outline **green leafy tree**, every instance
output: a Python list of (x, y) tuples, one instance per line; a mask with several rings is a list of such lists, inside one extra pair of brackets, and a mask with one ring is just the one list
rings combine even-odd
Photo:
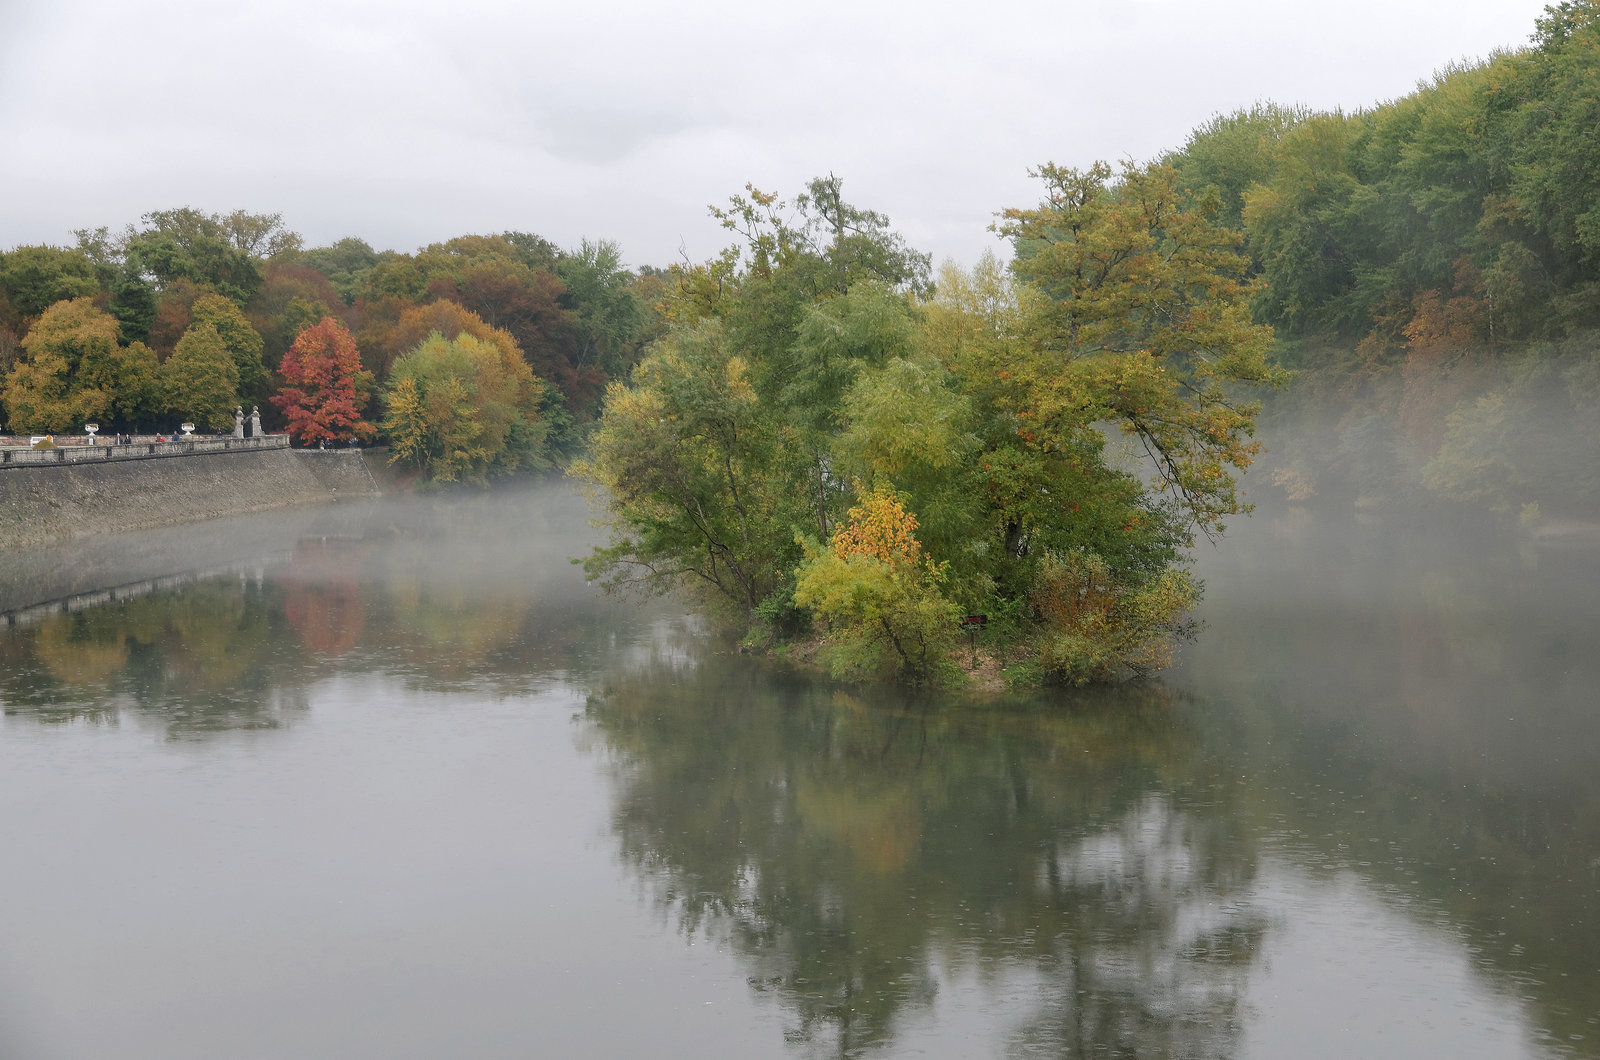
[(148, 274), (162, 287), (180, 278), (208, 287), (241, 305), (247, 304), (261, 286), (260, 258), (297, 251), (300, 237), (284, 228), (280, 214), (255, 215), (242, 210), (227, 214), (210, 214), (188, 207), (144, 214), (144, 229), (129, 229), (122, 240), (125, 257), (140, 274)]
[(1503, 61), (1514, 71), (1489, 98), (1489, 121), (1505, 146), (1497, 155), (1504, 166), (1513, 231), (1523, 221), (1522, 243), (1539, 266), (1527, 278), (1547, 277), (1545, 316), (1554, 318), (1565, 330), (1592, 323), (1600, 316), (1600, 151), (1592, 131), (1600, 121), (1600, 104), (1593, 87), (1600, 78), (1600, 5), (1591, 0), (1567, 0), (1549, 7), (1538, 22), (1533, 49)]
[(622, 266), (620, 247), (615, 242), (583, 240), (576, 251), (562, 255), (554, 270), (565, 288), (560, 302), (573, 316), (578, 366), (597, 366), (610, 378), (620, 377), (630, 367), (637, 340), (645, 325), (645, 312), (632, 288), (633, 275)]
[(752, 187), (713, 213), (740, 241), (704, 266), (678, 267), (665, 277), (661, 305), (672, 326), (636, 366), (627, 384), (611, 384), (604, 416), (580, 471), (605, 490), (616, 516), (617, 539), (590, 559), (589, 570), (615, 584), (643, 584), (658, 590), (691, 584), (740, 623), (790, 625), (803, 619), (793, 602), (795, 571), (805, 557), (796, 530), (825, 541), (852, 498), (833, 446), (845, 426), (840, 417), (843, 398), (860, 377), (910, 353), (911, 291), (926, 287), (926, 258), (909, 249), (881, 215), (843, 202), (838, 180), (818, 181), (792, 204)]
[[(1256, 405), (1244, 398), (1248, 388), (1281, 385), (1285, 375), (1266, 359), (1272, 333), (1249, 319), (1247, 265), (1236, 234), (1215, 223), (1216, 202), (1185, 203), (1176, 171), (1167, 166), (1127, 167), (1114, 182), (1106, 165), (1084, 171), (1044, 166), (1047, 199), (1036, 208), (1007, 211), (1001, 229), (1017, 245), (1013, 273), (1024, 283), (1006, 331), (983, 338), (953, 363), (994, 418), (1011, 429), (988, 437), (978, 458), (979, 488), (1004, 536), (993, 575), (1005, 602), (1026, 620), (1044, 670), (1071, 681), (1149, 668), (1162, 639), (1186, 632), (1180, 614), (1198, 597), (1196, 588), (1175, 568), (1193, 533), (1220, 534), (1226, 518), (1244, 511), (1234, 475), (1249, 466), (1260, 447), (1253, 439)], [(1107, 449), (1114, 437), (1128, 443), (1125, 455)]]
[(428, 279), (411, 255), (397, 255), (378, 260), (364, 275), (359, 299), (371, 302), (389, 298), (397, 299), (407, 303), (419, 300), (427, 293)]
[(1196, 195), (1213, 188), (1222, 200), (1218, 221), (1236, 229), (1242, 227), (1245, 192), (1255, 185), (1268, 183), (1275, 173), (1281, 142), (1286, 134), (1311, 116), (1308, 109), (1265, 102), (1227, 114), (1217, 115), (1191, 132), (1183, 148), (1169, 156), (1168, 162), (1180, 172), (1182, 183)]
[(154, 287), (131, 267), (123, 266), (117, 273), (112, 283), (109, 310), (119, 323), (123, 337), (130, 342), (147, 342), (159, 309), (159, 297)]
[(215, 430), (230, 427), (234, 421), (234, 411), (239, 402), (237, 365), (227, 343), (212, 323), (197, 321), (187, 331), (163, 366), (163, 377), (168, 409), (175, 415), (193, 422), (198, 426)]
[(782, 428), (764, 409), (750, 377), (750, 362), (734, 351), (721, 321), (710, 319), (673, 330), (635, 369), (628, 384), (615, 383), (608, 389), (605, 415), (591, 443), (589, 459), (575, 466), (575, 473), (604, 489), (615, 516), (616, 540), (587, 561), (586, 570), (613, 585), (633, 585), (661, 592), (686, 586), (746, 622), (772, 595), (787, 592), (800, 553), (792, 527), (808, 522), (809, 502), (793, 488), (783, 462)]
[(1248, 306), (1247, 259), (1239, 250), (1239, 236), (1213, 222), (1214, 207), (1185, 207), (1171, 167), (1126, 168), (1114, 186), (1103, 163), (1085, 172), (1046, 165), (1039, 171), (1049, 197), (1039, 208), (1006, 211), (1002, 231), (1013, 239), (1019, 253), (1013, 271), (1040, 294), (1033, 325), (1043, 355), (1023, 367), (1016, 411), (1034, 445), (1072, 445), (1101, 422), (1109, 422), (1137, 443), (1154, 468), (1154, 482), (1192, 525), (1207, 533), (1221, 530), (1223, 518), (1243, 511), (1229, 467), (1244, 471), (1260, 448), (1252, 439), (1257, 405), (1237, 399), (1237, 388), (1282, 385), (1287, 376), (1268, 360), (1272, 329), (1252, 323)]
[(366, 274), (381, 260), (379, 255), (366, 241), (353, 237), (346, 237), (327, 247), (315, 248), (301, 252), (296, 258), (295, 263), (313, 270), (328, 280), (347, 304), (353, 303), (361, 292)]
[(115, 374), (114, 425), (127, 428), (149, 427), (164, 411), (167, 399), (165, 377), (155, 352), (142, 342), (136, 341), (118, 350)]
[(203, 295), (192, 304), (191, 313), (193, 325), (211, 325), (228, 351), (235, 366), (239, 400), (246, 404), (259, 404), (266, 398), (269, 378), (262, 360), (264, 345), (262, 337), (249, 322), (236, 304), (218, 295)]
[(37, 318), (49, 307), (59, 302), (80, 298), (94, 298), (101, 290), (94, 263), (82, 252), (47, 246), (23, 246), (0, 254), (0, 292), (16, 313), (26, 320)]
[(851, 205), (842, 199), (843, 180), (832, 174), (824, 178), (814, 178), (795, 202), (803, 222), (799, 228), (805, 245), (831, 268), (835, 289), (842, 295), (865, 276), (920, 294), (928, 294), (929, 256), (910, 247), (902, 236), (892, 230), (885, 215)]

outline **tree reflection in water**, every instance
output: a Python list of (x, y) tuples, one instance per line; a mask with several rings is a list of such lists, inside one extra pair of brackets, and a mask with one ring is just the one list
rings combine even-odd
[(910, 1012), (931, 1008), (942, 986), (969, 979), (1028, 1013), (1005, 1035), (1008, 1050), (1023, 1054), (1218, 1057), (1237, 1053), (1245, 975), (1260, 951), (1267, 923), (1248, 898), (1258, 861), (1251, 834), (1237, 825), (1223, 794), (1209, 805), (1179, 799), (1174, 790), (1233, 790), (1200, 775), (1207, 767), (1161, 685), (1080, 698), (1070, 707), (1004, 710), (906, 699), (892, 691), (876, 691), (874, 703), (800, 679), (777, 681), (733, 659), (708, 658), (699, 666), (664, 662), (618, 679), (590, 700), (586, 716), (611, 756), (615, 830), (625, 859), (681, 931), (726, 945), (746, 963), (752, 989), (775, 999), (789, 1015), (788, 1039), (803, 1052), (857, 1057), (891, 1045)]
[[(0, 628), (0, 701), (8, 714), (26, 713), (48, 722), (85, 721), (113, 724), (128, 716), (161, 724), (174, 739), (230, 730), (278, 727), (302, 712), (312, 684), (338, 673), (386, 671), (412, 686), (444, 691), (470, 686), (513, 695), (561, 673), (592, 666), (609, 632), (623, 627), (617, 603), (603, 599), (567, 560), (588, 537), (587, 510), (570, 488), (535, 482), (495, 494), (413, 500), (354, 514), (340, 506), (324, 513), (325, 531), (305, 535), (304, 517), (287, 524), (287, 540), (250, 537), (251, 548), (279, 544), (266, 558), (237, 560), (237, 567), (167, 577), (117, 578), (118, 564), (101, 556), (107, 581), (73, 588), (102, 590), (103, 602)], [(188, 536), (147, 564), (182, 571)]]
[(279, 578), (284, 594), (284, 615), (308, 651), (325, 656), (343, 655), (358, 643), (365, 624), (366, 612), (358, 575), (362, 561), (371, 550), (371, 544), (361, 539), (309, 538), (296, 543), (288, 570)]
[(126, 712), (162, 721), (170, 737), (182, 738), (235, 729), (275, 728), (307, 709), (303, 679), (297, 679), (280, 649), (281, 624), (274, 619), (273, 593), (258, 580), (237, 576), (219, 577), (79, 611), (52, 615), (30, 627), (9, 630), (3, 638), (5, 668), (0, 683), (7, 713), (30, 713), (47, 722), (117, 723)]

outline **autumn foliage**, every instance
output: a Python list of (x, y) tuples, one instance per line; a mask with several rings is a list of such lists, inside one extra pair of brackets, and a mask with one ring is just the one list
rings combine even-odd
[(304, 445), (370, 438), (376, 429), (361, 418), (371, 377), (363, 371), (357, 346), (345, 327), (332, 317), (326, 317), (300, 333), (285, 355), (279, 369), (285, 380), (284, 389), (270, 400), (286, 416), (290, 436)]
[(916, 563), (921, 555), (921, 547), (914, 534), (919, 524), (915, 515), (907, 511), (900, 500), (891, 492), (880, 489), (867, 494), (858, 505), (848, 510), (846, 523), (838, 527), (831, 541), (832, 552), (838, 559), (847, 560), (854, 555), (868, 556), (889, 563)]

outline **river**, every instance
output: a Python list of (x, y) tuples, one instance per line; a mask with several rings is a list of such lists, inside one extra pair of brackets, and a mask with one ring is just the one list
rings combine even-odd
[(594, 538), (581, 500), (562, 483), (476, 496), (352, 503), (4, 557), (0, 670), (0, 1057), (24, 1060), (341, 1057), (713, 1056), (1600, 1057), (1600, 608), (1594, 593), (1600, 548), (1579, 534), (1518, 541), (1400, 520), (1321, 525), (1294, 511), (1258, 516), (1199, 554), (1207, 628), (1159, 681), (990, 704), (846, 687), (742, 656), (671, 603), (605, 598), (567, 560)]

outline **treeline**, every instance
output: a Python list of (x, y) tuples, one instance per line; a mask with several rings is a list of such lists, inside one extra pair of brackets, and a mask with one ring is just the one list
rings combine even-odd
[(1271, 473), (1293, 496), (1373, 497), (1417, 492), (1494, 508), (1600, 502), (1600, 341), (1600, 46), (1600, 5), (1577, 0), (1547, 8), (1528, 47), (1447, 68), (1404, 98), (1349, 115), (1264, 104), (1213, 119), (1168, 158), (1194, 196), (1214, 195), (1222, 222), (1242, 232), (1258, 284), (1251, 306), (1256, 319), (1277, 329), (1279, 359), (1303, 373), (1290, 395), (1270, 409), (1274, 437), (1284, 436)]
[[(659, 273), (625, 268), (617, 245), (599, 240), (565, 251), (534, 235), (463, 236), (410, 253), (378, 251), (355, 237), (311, 249), (274, 214), (210, 214), (188, 208), (150, 213), (115, 236), (106, 229), (77, 231), (73, 247), (22, 246), (0, 254), (0, 392), (12, 432), (75, 431), (96, 418), (109, 430), (170, 428), (180, 418), (210, 428), (230, 426), (235, 405), (259, 405), (271, 428), (308, 424), (305, 440), (315, 440), (319, 393), (306, 390), (306, 366), (290, 351), (299, 337), (325, 322), (348, 338), (359, 360), (341, 369), (355, 417), (321, 415), (333, 438), (371, 432), (399, 365), (416, 402), (404, 420), (417, 459), (443, 478), (474, 477), (525, 464), (535, 448), (576, 449), (607, 381), (624, 373), (653, 332)], [(345, 342), (329, 332), (317, 345), (326, 359)], [(544, 438), (539, 446), (505, 444), (530, 431)], [(299, 399), (273, 402), (287, 390), (299, 390)]]

